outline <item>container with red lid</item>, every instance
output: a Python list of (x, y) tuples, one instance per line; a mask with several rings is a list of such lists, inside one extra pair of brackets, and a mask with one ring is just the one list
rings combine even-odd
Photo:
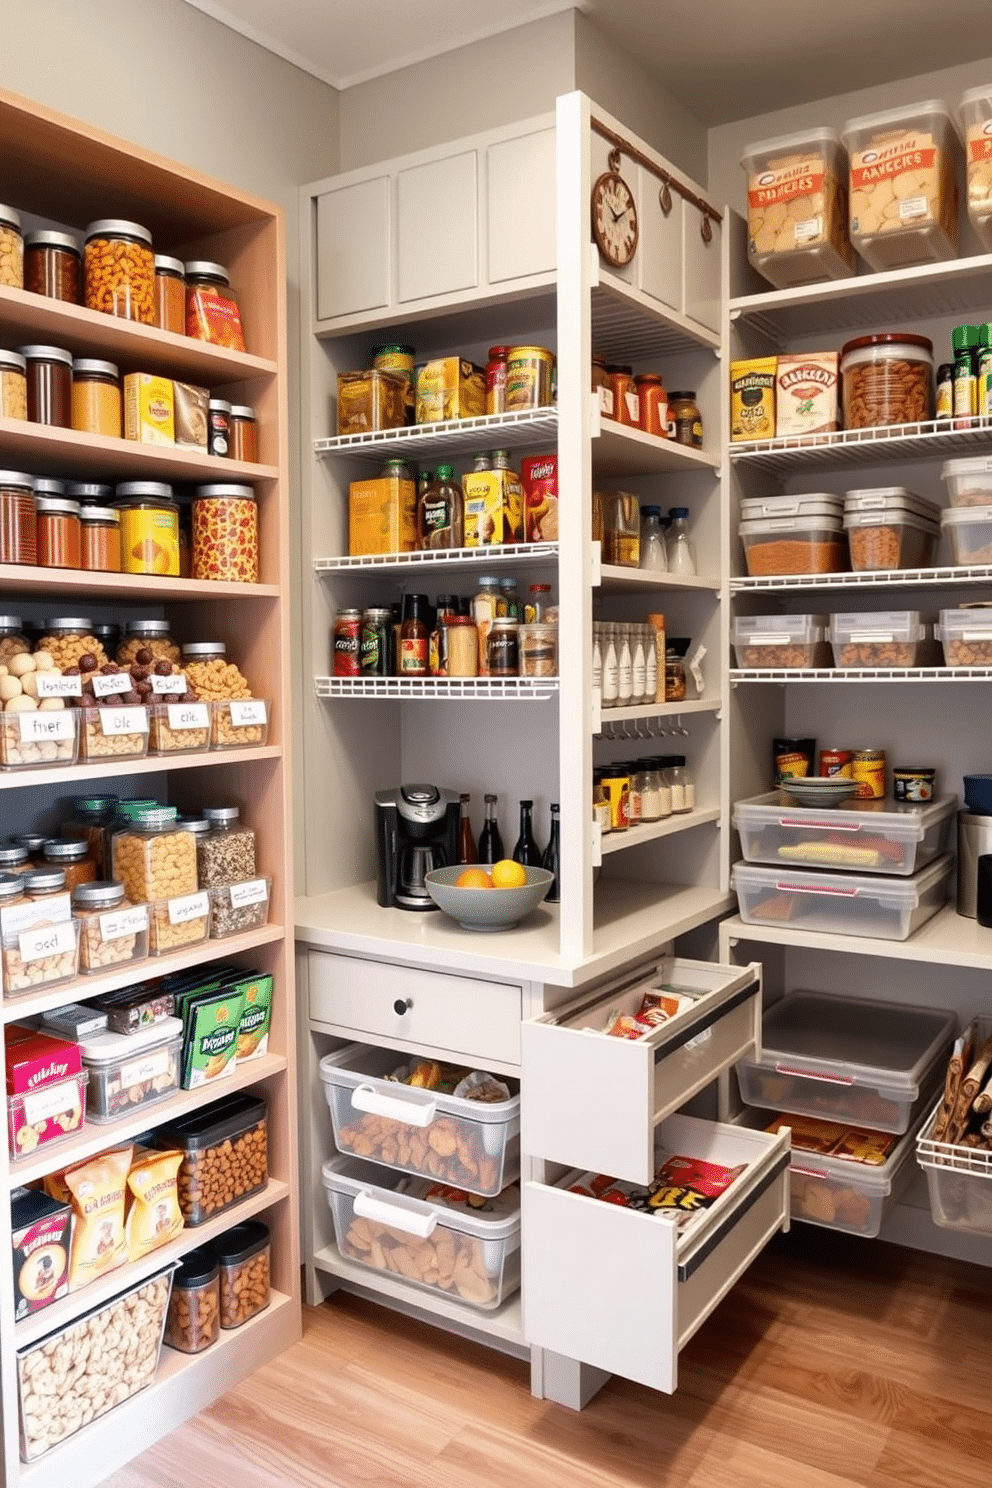
[(924, 423), (934, 418), (934, 363), (932, 342), (926, 337), (909, 333), (886, 333), (855, 338), (844, 345), (841, 352), (840, 368), (844, 424), (847, 429)]

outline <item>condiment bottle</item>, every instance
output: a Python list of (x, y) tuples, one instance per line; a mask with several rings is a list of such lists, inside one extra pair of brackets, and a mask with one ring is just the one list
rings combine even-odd
[(445, 632), (447, 619), (456, 613), (456, 597), (450, 594), (438, 595), (435, 606), (435, 622), (429, 638), (428, 669), (430, 675), (447, 675), (447, 640)]
[(484, 798), (485, 806), (485, 820), (478, 844), (478, 861), (482, 864), (491, 865), (504, 859), (504, 849), (497, 818), (496, 809), (497, 795), (487, 793)]
[(513, 850), (513, 860), (525, 866), (541, 866), (541, 852), (534, 838), (532, 828), (532, 800), (524, 799), (520, 801), (520, 822), (518, 839)]
[(669, 573), (687, 577), (696, 576), (696, 566), (692, 546), (688, 534), (688, 521), (689, 509), (684, 507), (675, 507), (670, 509), (671, 526), (667, 540), (667, 556)]
[(469, 812), (470, 798), (469, 793), (461, 793), (460, 798), (460, 812), (458, 836), (458, 864), (475, 864), (478, 860), (478, 854), (473, 837)]
[(953, 375), (953, 411), (955, 428), (969, 428), (977, 411), (977, 357), (979, 345), (979, 327), (972, 325), (962, 325), (952, 329), (951, 340), (955, 356)]
[(638, 374), (634, 379), (639, 403), (639, 427), (645, 432), (660, 438), (668, 438), (668, 396), (663, 384), (662, 378), (658, 373)]
[(472, 617), (475, 621), (478, 633), (479, 659), (479, 675), (488, 675), (488, 655), (487, 640), (494, 620), (501, 615), (505, 615), (505, 602), (500, 592), (500, 581), (498, 576), (479, 576), (479, 591), (472, 600)]
[(602, 833), (606, 833), (613, 829), (609, 802), (604, 794), (602, 779), (602, 771), (596, 770), (593, 777), (593, 797), (592, 801), (593, 815), (593, 822), (599, 826)]
[(631, 367), (610, 365), (607, 369), (610, 380), (613, 405), (612, 417), (619, 423), (631, 427), (639, 427), (639, 402)]
[(554, 878), (546, 896), (545, 902), (558, 903), (560, 898), (560, 803), (550, 803), (551, 832), (548, 844), (541, 861), (541, 866), (552, 873)]
[(673, 391), (670, 396), (668, 410), (669, 436), (678, 443), (692, 447), (702, 448), (703, 434), (701, 415), (697, 404), (695, 390), (687, 391)]
[(507, 345), (496, 345), (489, 348), (489, 360), (486, 367), (486, 401), (485, 410), (487, 415), (502, 413), (506, 411), (507, 360), (511, 348)]
[(661, 525), (661, 508), (654, 505), (643, 505), (641, 509), (640, 548), (639, 567), (644, 570), (662, 573), (668, 572), (668, 565), (664, 532)]
[(460, 486), (454, 479), (453, 466), (440, 465), (433, 480), (418, 501), (418, 547), (422, 550), (447, 550), (464, 547), (464, 497)]
[(525, 602), (523, 619), (527, 623), (542, 623), (546, 618), (546, 612), (551, 593), (551, 584), (531, 584), (529, 588), (529, 599)]
[(501, 577), (500, 582), (500, 588), (505, 604), (505, 611), (507, 618), (518, 621), (523, 618), (522, 611), (517, 591), (516, 580), (511, 577)]
[(403, 597), (403, 615), (400, 636), (400, 675), (404, 677), (423, 677), (428, 675), (429, 630), (427, 619), (430, 607), (427, 596), (420, 594), (409, 594)]

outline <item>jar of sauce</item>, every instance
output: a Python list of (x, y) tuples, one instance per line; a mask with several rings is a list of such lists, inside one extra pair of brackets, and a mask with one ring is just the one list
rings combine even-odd
[(72, 428), (78, 431), (120, 439), (123, 435), (122, 402), (118, 368), (112, 362), (87, 358), (73, 360), (72, 367), (71, 411)]
[(494, 345), (489, 348), (489, 358), (486, 368), (486, 405), (485, 410), (487, 415), (506, 412), (507, 361), (511, 348), (507, 345)]
[(0, 563), (34, 565), (37, 561), (36, 520), (33, 477), (24, 473), (0, 470)]
[(63, 498), (38, 497), (36, 501), (37, 551), (37, 565), (44, 567), (79, 569), (82, 563), (80, 504)]
[(591, 368), (591, 390), (603, 416), (611, 418), (615, 417), (612, 386), (605, 359), (593, 354)]
[(61, 348), (43, 345), (28, 345), (17, 348), (26, 363), (28, 419), (36, 423), (65, 428), (72, 428), (71, 392), (73, 359), (70, 352)]
[(229, 419), (230, 453), (231, 459), (257, 464), (259, 459), (258, 442), (258, 427), (256, 417), (252, 408), (246, 405), (231, 405)]
[(493, 620), (487, 639), (487, 661), (489, 674), (495, 678), (515, 676), (519, 675), (519, 622), (503, 615)]
[(700, 411), (697, 404), (695, 391), (673, 391), (670, 396), (668, 411), (668, 418), (671, 430), (670, 436), (679, 444), (701, 449), (703, 441), (703, 431)]
[(631, 427), (639, 427), (639, 401), (631, 366), (608, 366), (607, 370), (609, 376), (613, 402), (613, 412), (611, 416), (619, 423)]
[(31, 232), (26, 235), (24, 245), (24, 288), (31, 292), (61, 301), (76, 304), (82, 303), (82, 263), (80, 249), (76, 239), (70, 234), (48, 230)]
[(83, 506), (80, 511), (81, 531), (81, 568), (86, 571), (121, 572), (121, 546), (120, 513), (111, 507)]
[(150, 481), (133, 481), (119, 484), (116, 489), (116, 504), (121, 520), (121, 572), (179, 577), (179, 558), (178, 505), (172, 498), (172, 489), (168, 484)]
[(220, 264), (208, 261), (193, 261), (185, 263), (186, 295), (186, 334), (193, 338), (242, 352), (246, 351), (237, 296), (231, 289), (227, 270)]
[(478, 633), (474, 620), (469, 616), (453, 614), (445, 619), (446, 641), (445, 658), (439, 674), (451, 677), (476, 677), (479, 669)]
[(16, 352), (0, 350), (0, 417), (27, 420), (28, 414), (27, 399), (26, 360), (22, 355)]
[(668, 397), (660, 374), (638, 374), (634, 379), (639, 402), (639, 427), (645, 432), (661, 438), (668, 438)]
[(100, 219), (89, 224), (86, 230), (83, 261), (84, 267), (85, 304), (87, 308), (148, 325), (155, 324), (154, 275), (154, 258), (151, 232), (139, 224), (121, 219)]
[(428, 615), (430, 607), (427, 596), (420, 594), (408, 594), (404, 596), (400, 637), (400, 675), (404, 677), (427, 677), (429, 665), (429, 632)]
[(154, 323), (157, 328), (183, 336), (186, 330), (185, 309), (186, 289), (183, 264), (180, 260), (164, 255), (154, 255)]

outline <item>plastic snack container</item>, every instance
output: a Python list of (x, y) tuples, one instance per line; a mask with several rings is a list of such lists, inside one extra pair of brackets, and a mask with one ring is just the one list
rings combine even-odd
[[(738, 897), (741, 918), (748, 924), (770, 925), (802, 935), (810, 932), (903, 941), (938, 912), (946, 900), (954, 860), (946, 854), (912, 876), (896, 878), (770, 867), (739, 863), (732, 868), (732, 886)], [(757, 1104), (789, 1105), (786, 1097), (773, 1097), (770, 1102), (750, 1097)]]
[(832, 653), (826, 638), (827, 617), (823, 615), (776, 615), (751, 617), (735, 616), (732, 637), (738, 668), (808, 668), (832, 665)]
[(854, 272), (856, 259), (848, 234), (847, 180), (848, 172), (847, 152), (833, 129), (821, 127), (748, 145), (740, 160), (747, 177), (748, 219), (748, 258), (755, 269), (778, 288), (849, 276)]
[(908, 876), (935, 859), (944, 849), (958, 798), (946, 794), (926, 803), (899, 803), (883, 799), (861, 800), (838, 807), (798, 808), (784, 792), (775, 791), (735, 804), (732, 823), (740, 835), (746, 861), (772, 864), (793, 863), (807, 866)]
[(966, 184), (969, 218), (986, 251), (992, 251), (992, 86), (986, 85), (967, 91), (960, 100), (960, 117), (965, 138)]

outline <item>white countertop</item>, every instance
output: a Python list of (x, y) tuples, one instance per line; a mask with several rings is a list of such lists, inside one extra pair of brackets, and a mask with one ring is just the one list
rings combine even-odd
[(736, 896), (711, 889), (624, 880), (602, 880), (596, 888), (593, 954), (573, 959), (560, 955), (558, 907), (542, 905), (512, 931), (493, 933), (469, 932), (439, 911), (417, 913), (378, 906), (374, 881), (309, 898), (297, 898), (295, 906), (296, 940), (312, 947), (357, 953), (389, 961), (576, 987), (653, 951), (670, 940), (736, 907)]

